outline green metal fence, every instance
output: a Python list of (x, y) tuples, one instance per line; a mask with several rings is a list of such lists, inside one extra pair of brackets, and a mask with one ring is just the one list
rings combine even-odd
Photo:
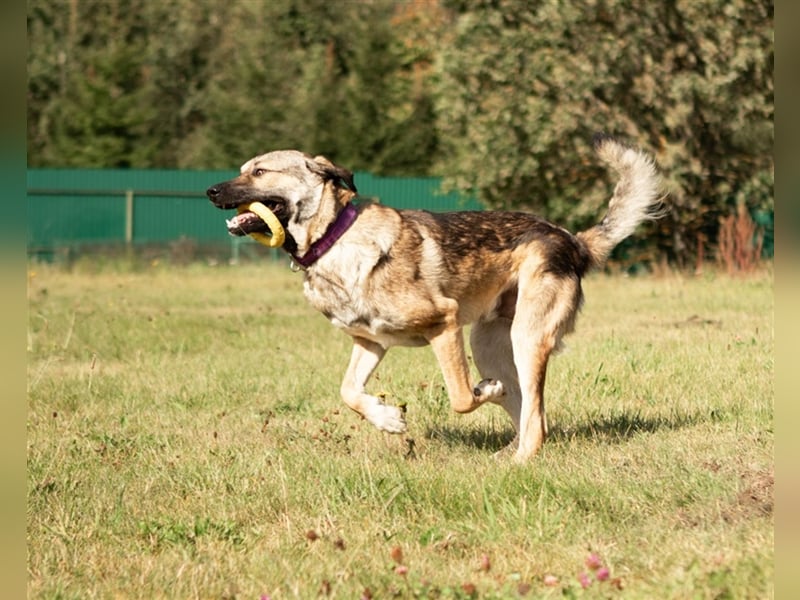
[[(204, 194), (209, 185), (234, 177), (237, 173), (232, 171), (57, 169), (29, 169), (27, 173), (28, 209), (27, 241), (29, 255), (46, 256), (58, 248), (116, 244), (140, 245), (164, 243), (181, 239), (190, 239), (200, 243), (234, 243), (235, 239), (228, 235), (224, 223), (224, 213), (213, 207)], [(361, 196), (397, 208), (420, 208), (435, 211), (481, 209), (477, 201), (460, 197), (457, 193), (442, 194), (439, 190), (441, 181), (436, 178), (396, 178), (378, 177), (365, 173), (356, 173), (355, 180)]]

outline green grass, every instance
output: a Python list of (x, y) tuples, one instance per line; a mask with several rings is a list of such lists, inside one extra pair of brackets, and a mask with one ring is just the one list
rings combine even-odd
[[(349, 340), (304, 304), (301, 276), (279, 266), (92, 269), (84, 263), (71, 271), (32, 264), (29, 275), (28, 406), (28, 596), (34, 598), (360, 598), (561, 598), (765, 598), (773, 596), (773, 304), (771, 272), (740, 280), (723, 277), (590, 277), (585, 283), (587, 304), (564, 353), (551, 362), (547, 392), (551, 436), (533, 463), (520, 467), (493, 456), (511, 437), (510, 425), (500, 408), (490, 406), (466, 416), (450, 412), (440, 373), (429, 349), (392, 349), (370, 384), (391, 402), (408, 402), (409, 434), (395, 437), (377, 431), (342, 405), (337, 389), (349, 356)], [(582, 590), (577, 578), (590, 551), (610, 570), (610, 578)]]

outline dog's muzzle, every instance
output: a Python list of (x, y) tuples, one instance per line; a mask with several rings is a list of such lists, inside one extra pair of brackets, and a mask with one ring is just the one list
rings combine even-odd
[(218, 208), (223, 209), (230, 209), (235, 208), (242, 202), (230, 198), (229, 195), (224, 193), (224, 184), (217, 184), (206, 189), (206, 194), (211, 202)]

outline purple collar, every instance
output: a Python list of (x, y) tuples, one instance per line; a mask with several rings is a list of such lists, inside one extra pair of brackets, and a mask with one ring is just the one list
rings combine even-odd
[(292, 258), (295, 263), (304, 269), (309, 267), (313, 264), (330, 249), (333, 245), (347, 230), (354, 222), (358, 216), (358, 212), (356, 208), (352, 203), (348, 203), (340, 212), (335, 220), (328, 228), (322, 237), (313, 243), (307, 252), (301, 258), (292, 252)]

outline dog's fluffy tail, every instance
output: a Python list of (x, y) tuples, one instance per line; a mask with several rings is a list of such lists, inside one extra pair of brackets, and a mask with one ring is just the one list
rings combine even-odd
[(605, 134), (597, 134), (593, 141), (598, 156), (618, 173), (619, 179), (609, 204), (607, 213), (599, 224), (585, 231), (578, 233), (577, 237), (587, 246), (590, 256), (590, 268), (597, 268), (602, 266), (615, 246), (632, 234), (640, 223), (659, 218), (665, 214), (662, 201), (664, 197), (663, 184), (652, 157), (642, 151), (632, 148)]

